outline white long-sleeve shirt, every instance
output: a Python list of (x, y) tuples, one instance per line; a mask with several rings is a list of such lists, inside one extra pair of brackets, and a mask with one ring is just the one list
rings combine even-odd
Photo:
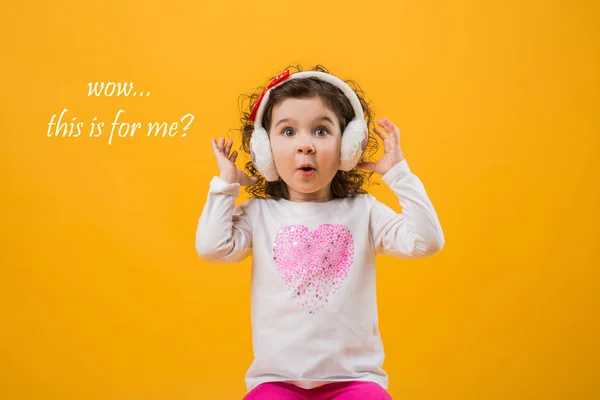
[(286, 381), (308, 389), (333, 381), (364, 380), (375, 382), (388, 389), (388, 377), (383, 369), (384, 351), (379, 332), (376, 296), (375, 255), (385, 254), (405, 259), (432, 256), (441, 250), (446, 240), (436, 213), (420, 179), (411, 172), (405, 159), (388, 171), (382, 179), (398, 197), (403, 212), (399, 214), (369, 194), (323, 202), (294, 202), (283, 199), (251, 199), (234, 206), (241, 187), (214, 176), (197, 228), (196, 249), (201, 258), (216, 263), (234, 263), (252, 254), (251, 293), (251, 316), (254, 359), (246, 374), (246, 382), (248, 391), (263, 382)]

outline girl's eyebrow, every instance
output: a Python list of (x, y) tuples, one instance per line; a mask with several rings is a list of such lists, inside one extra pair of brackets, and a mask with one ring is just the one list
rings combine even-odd
[[(332, 119), (327, 116), (322, 116), (317, 118), (316, 117), (316, 121), (327, 121), (333, 125), (335, 125), (335, 124)], [(286, 122), (290, 121), (288, 120), (294, 120), (290, 118), (283, 118), (276, 123), (275, 126), (276, 127), (280, 124)]]

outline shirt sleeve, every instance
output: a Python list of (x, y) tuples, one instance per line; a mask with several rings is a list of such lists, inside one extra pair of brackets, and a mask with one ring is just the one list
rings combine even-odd
[(422, 183), (418, 177), (411, 172), (406, 159), (404, 159), (385, 174), (382, 179), (396, 195), (402, 208), (402, 213), (398, 214), (385, 204), (375, 200), (371, 209), (370, 218), (370, 230), (374, 243), (376, 254), (390, 255), (399, 258), (420, 258), (434, 255), (441, 251), (445, 243), (444, 235), (438, 217)]
[(199, 257), (207, 261), (218, 263), (234, 263), (242, 260), (248, 256), (252, 248), (252, 227), (251, 218), (247, 213), (250, 200), (236, 207), (235, 201), (240, 191), (240, 185), (236, 183), (232, 184), (216, 176), (211, 180), (207, 200), (200, 216), (196, 232), (196, 250)]

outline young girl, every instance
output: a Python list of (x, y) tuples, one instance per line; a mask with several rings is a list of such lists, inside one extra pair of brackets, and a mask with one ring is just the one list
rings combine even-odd
[[(382, 368), (384, 353), (378, 326), (375, 275), (375, 255), (385, 254), (404, 259), (431, 256), (439, 252), (444, 244), (444, 235), (435, 211), (419, 178), (412, 173), (401, 150), (398, 127), (384, 117), (372, 131), (382, 139), (385, 153), (377, 162), (365, 161), (366, 149), (377, 146), (376, 136), (369, 134), (371, 111), (358, 90), (318, 66), (312, 71), (290, 73), (289, 69), (271, 81), (249, 111), (243, 113), (243, 149), (252, 155), (245, 172), (235, 166), (237, 151), (231, 152), (232, 140), (211, 139), (220, 174), (212, 179), (197, 229), (196, 248), (200, 258), (217, 263), (235, 263), (252, 254), (251, 314), (254, 359), (246, 374), (247, 400), (266, 399), (370, 399), (389, 399), (387, 374)], [(399, 214), (364, 191), (363, 185), (371, 173), (377, 173), (397, 196), (403, 211)], [(234, 206), (242, 185), (252, 195), (251, 199)]]

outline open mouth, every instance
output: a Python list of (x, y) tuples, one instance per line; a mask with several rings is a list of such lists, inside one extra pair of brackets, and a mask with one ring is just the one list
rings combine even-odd
[(311, 171), (315, 169), (312, 163), (308, 163), (308, 162), (300, 165), (298, 169), (303, 171), (307, 172)]
[(299, 168), (298, 169), (300, 173), (302, 176), (307, 177), (312, 177), (314, 174), (316, 170), (311, 166), (309, 165), (304, 165)]

